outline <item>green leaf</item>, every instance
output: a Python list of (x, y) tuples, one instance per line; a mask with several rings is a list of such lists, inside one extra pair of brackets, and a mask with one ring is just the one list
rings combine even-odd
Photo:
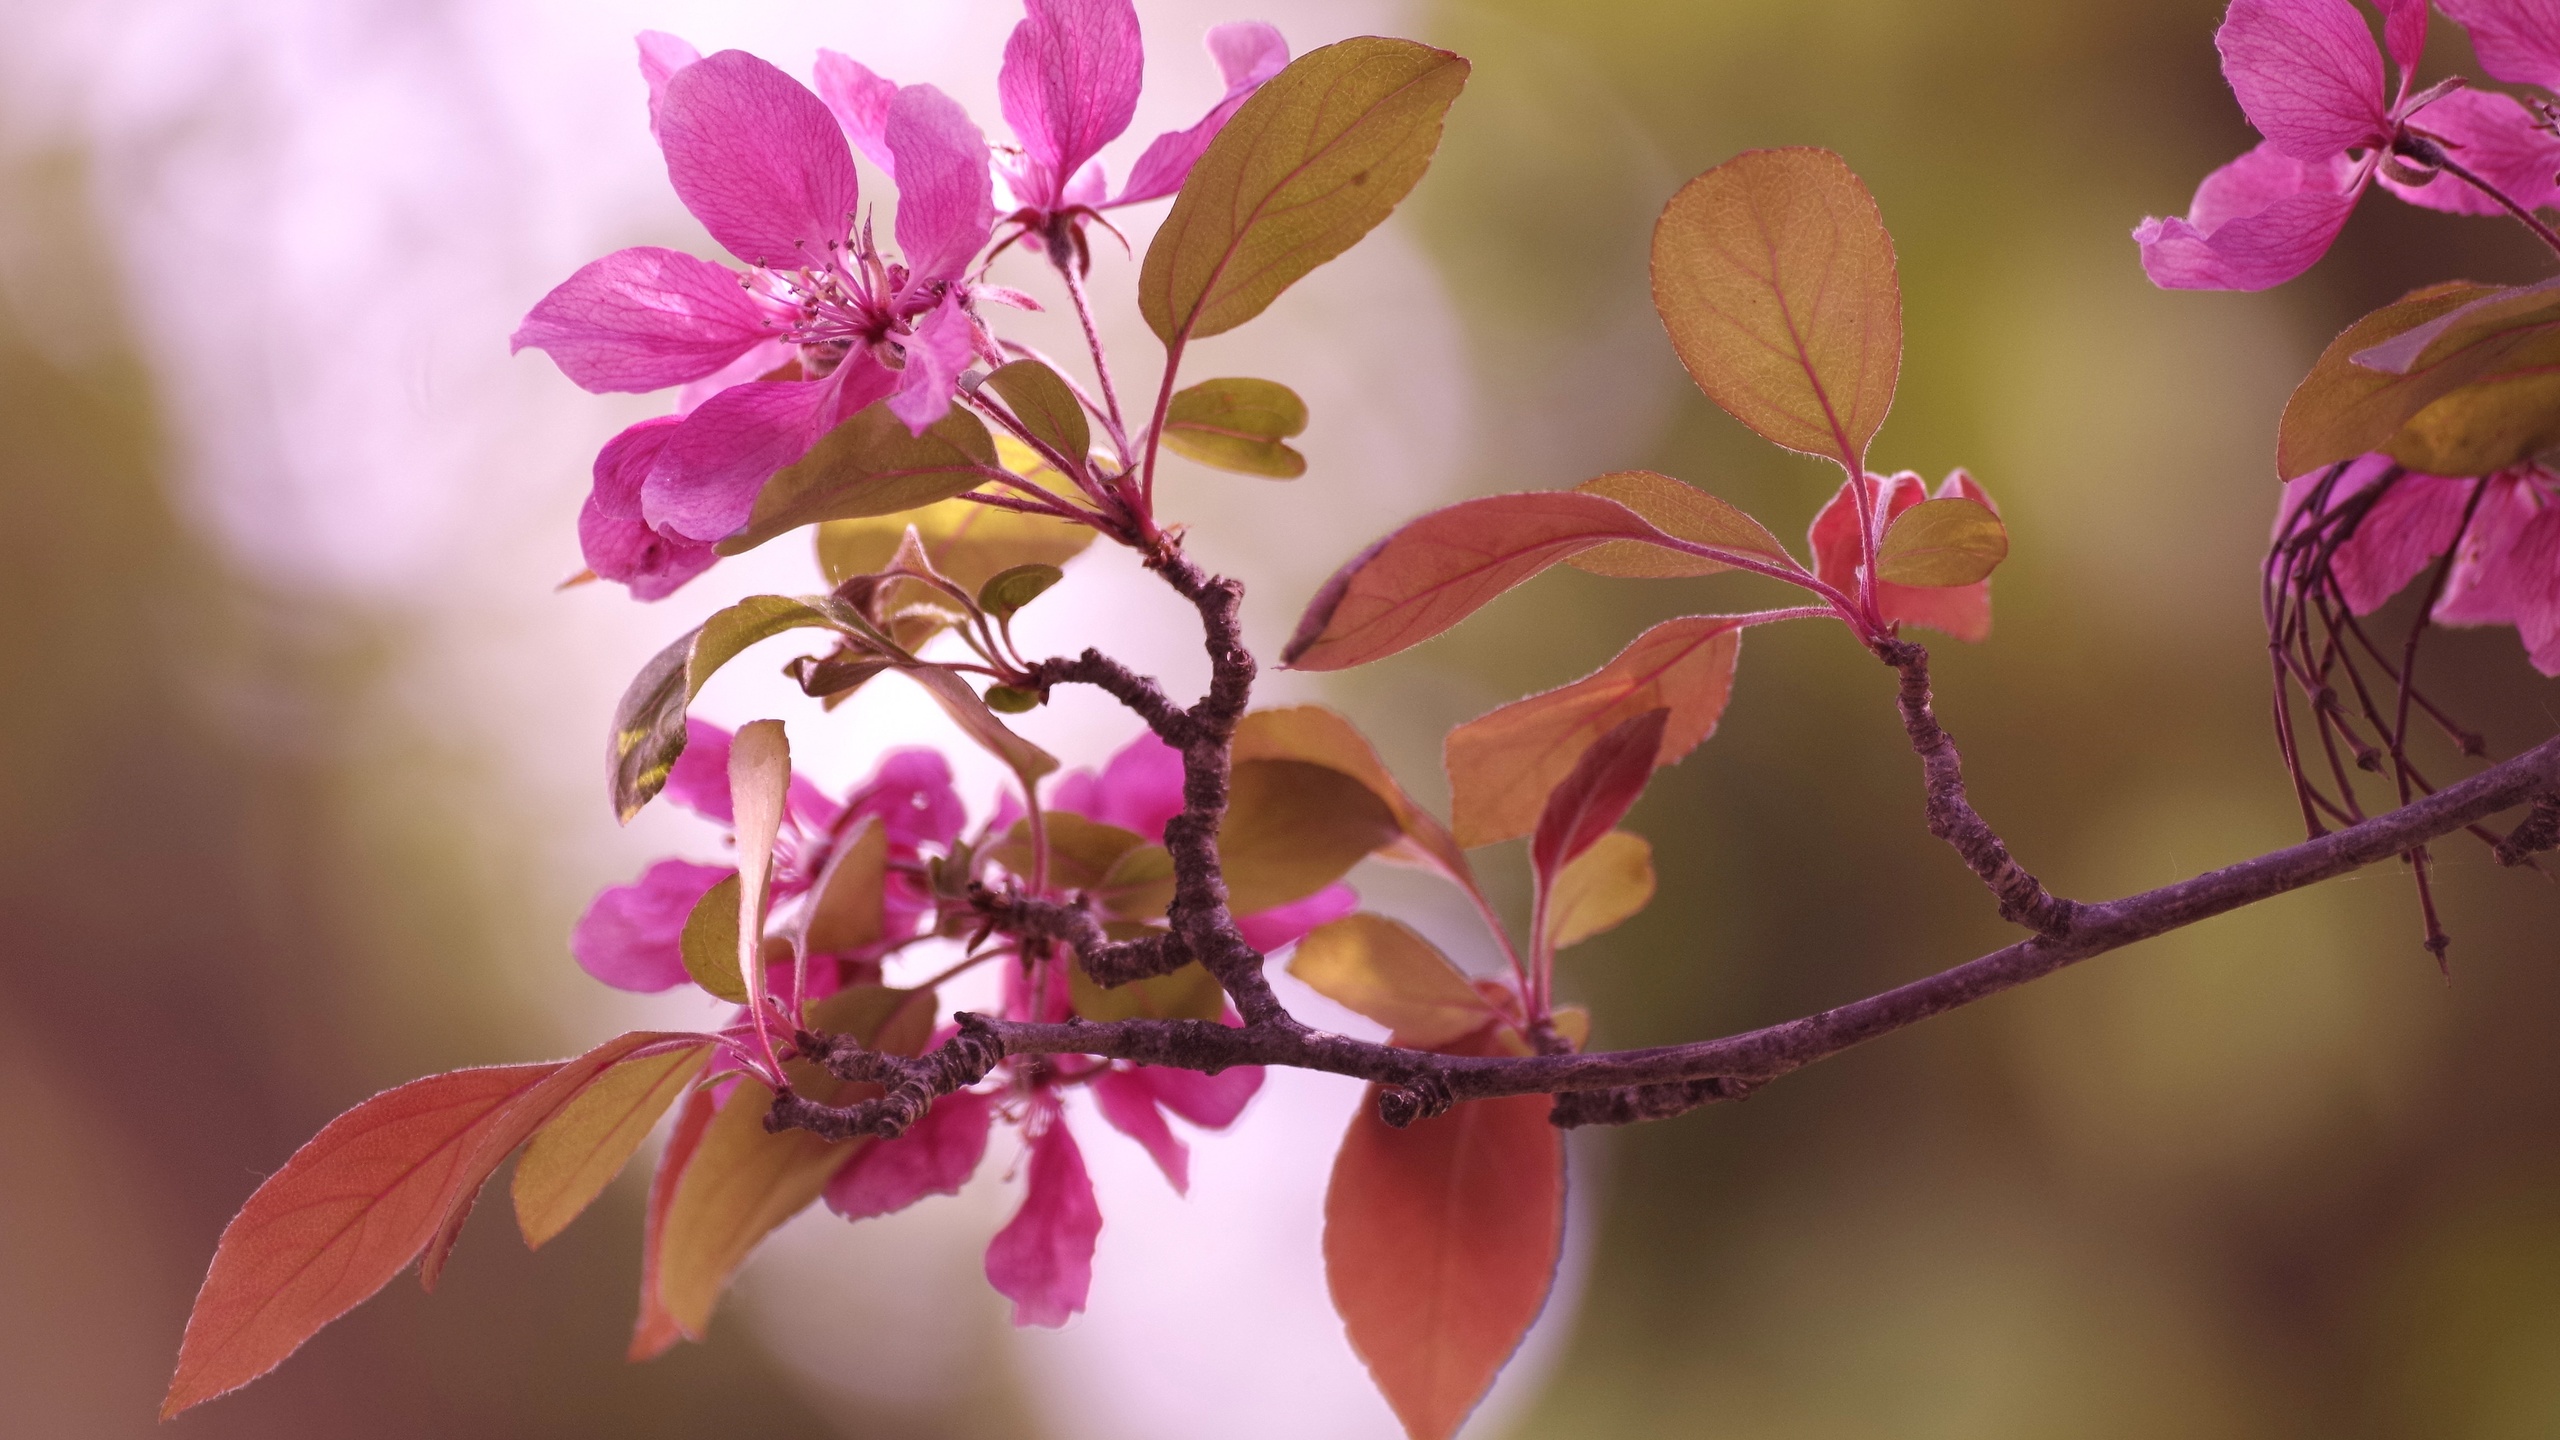
[(1166, 974), (1105, 989), (1094, 982), (1079, 965), (1070, 970), (1071, 1002), (1076, 1015), (1097, 1022), (1133, 1019), (1179, 1019), (1218, 1021), (1224, 1014), (1226, 995), (1216, 978), (1195, 961)]
[(1002, 366), (987, 377), (984, 385), (994, 390), (1030, 434), (1071, 461), (1080, 464), (1085, 461), (1091, 445), (1089, 420), (1071, 388), (1048, 366), (1037, 360), (1019, 359)]
[(2510, 362), (2552, 363), (2560, 339), (2544, 324), (2482, 335), (2467, 325), (2425, 347), (2405, 371), (2377, 370), (2354, 359), (2481, 301), (2497, 299), (2508, 292), (2469, 282), (2451, 282), (2418, 290), (2355, 321), (2328, 346), (2288, 400), (2280, 425), (2277, 459), (2279, 478), (2290, 478), (2388, 446), (2407, 423), (2440, 398)]
[(1439, 143), (1445, 114), (1467, 79), (1469, 64), (1458, 56), (1409, 41), (1363, 36), (1308, 52), (1266, 83), (1229, 120), (1195, 165), (1148, 250), (1139, 279), (1140, 310), (1153, 331), (1170, 348), (1234, 328), (1257, 315), (1289, 285), (1351, 246), (1387, 216), (1420, 179)]
[(981, 697), (990, 709), (1001, 714), (1015, 714), (1026, 713), (1043, 703), (1041, 692), (1003, 684), (989, 686)]
[(1088, 547), (1098, 533), (1083, 525), (952, 499), (899, 515), (826, 522), (818, 531), (819, 560), (831, 587), (852, 577), (885, 571), (910, 525), (917, 531), (936, 570), (972, 592), (1002, 570), (1033, 563), (1061, 565)]
[(1379, 759), (1370, 743), (1342, 716), (1318, 706), (1299, 706), (1257, 711), (1242, 717), (1231, 747), (1231, 765), (1262, 759), (1296, 760), (1331, 768), (1362, 782), (1390, 809), (1404, 836), (1377, 854), (1379, 859), (1436, 870), (1470, 889), (1475, 882), (1463, 851), (1437, 817), (1412, 800)]
[(618, 819), (626, 823), (658, 793), (685, 744), (685, 709), (714, 672), (751, 645), (791, 629), (816, 626), (844, 629), (841, 618), (804, 601), (776, 595), (752, 596), (721, 611), (653, 657), (634, 678), (618, 704), (608, 759), (609, 784)]
[(1938, 588), (1968, 585), (1987, 578), (2005, 558), (2010, 544), (2001, 520), (1988, 507), (1970, 499), (1949, 497), (1921, 501), (1893, 520), (1877, 549), (1877, 579), (1892, 584)]
[[(1056, 811), (1043, 814), (1049, 848), (1049, 882), (1055, 889), (1089, 891), (1101, 886), (1114, 864), (1130, 852), (1145, 847), (1150, 843), (1134, 832), (1070, 812)], [(1018, 821), (986, 852), (989, 858), (1016, 876), (1028, 878), (1032, 873), (1031, 825), (1027, 818)]]
[(1063, 571), (1054, 564), (1032, 563), (1011, 567), (990, 578), (977, 592), (980, 609), (1000, 620), (1009, 619), (1063, 578)]
[(734, 873), (720, 880), (700, 898), (688, 917), (681, 933), (681, 952), (688, 975), (707, 993), (733, 1004), (746, 1004), (748, 998), (738, 961), (741, 881)]
[(1683, 363), (1703, 392), (1752, 430), (1782, 447), (1838, 461), (1854, 476), (1894, 397), (1902, 346), (1901, 305), (1893, 246), (1871, 194), (1841, 158), (1828, 150), (1800, 147), (1746, 152), (1690, 181), (1666, 204), (1653, 235), (1652, 270), (1654, 303)]
[(1560, 870), (1548, 897), (1544, 917), (1545, 939), (1549, 950), (1560, 950), (1613, 928), (1641, 911), (1652, 899), (1657, 885), (1650, 843), (1639, 835), (1623, 830), (1610, 832)]
[(1243, 916), (1302, 899), (1333, 883), (1364, 857), (1401, 837), (1401, 829), (1390, 807), (1360, 780), (1330, 767), (1294, 760), (1254, 760), (1232, 766), (1229, 804), (1219, 835), (1219, 852), (1232, 912)]
[(1045, 751), (1008, 729), (956, 673), (942, 667), (928, 664), (906, 669), (968, 737), (1004, 763), (1027, 784), (1057, 769), (1059, 762)]
[(1281, 441), (1304, 432), (1308, 422), (1308, 408), (1293, 391), (1273, 381), (1237, 377), (1208, 380), (1180, 391), (1170, 400), (1162, 442), (1179, 454), (1203, 464), (1235, 472), (1282, 479), (1295, 479), (1306, 471), (1305, 457)]
[(661, 1116), (707, 1064), (716, 1047), (707, 1042), (621, 1062), (598, 1078), (538, 1131), (518, 1159), (511, 1184), (511, 1196), (521, 1232), (529, 1249), (537, 1249), (566, 1228), (623, 1168)]
[(884, 899), (889, 855), (889, 835), (877, 816), (863, 816), (850, 833), (841, 837), (808, 901), (801, 920), (800, 948), (807, 954), (842, 954), (878, 943), (885, 935)]
[(2560, 373), (2543, 373), (2560, 367), (2560, 346), (2544, 345), (2531, 347), (2551, 362), (2536, 373), (2510, 374), (2457, 388), (2418, 411), (2384, 447), (2397, 462), (2420, 473), (2448, 476), (2483, 475), (2515, 465), (2560, 445)]
[[(1576, 491), (1617, 501), (1671, 536), (1725, 550), (1788, 569), (1800, 568), (1778, 540), (1752, 517), (1722, 499), (1668, 476), (1642, 470), (1605, 474), (1575, 486)], [(1621, 578), (1679, 578), (1717, 573), (1733, 568), (1714, 559), (1636, 542), (1611, 542), (1569, 557), (1565, 563), (1590, 573)]]
[(1402, 923), (1364, 911), (1332, 921), (1309, 932), (1299, 942), (1288, 965), (1289, 973), (1327, 998), (1391, 1030), (1403, 1044), (1428, 1049), (1448, 1044), (1502, 1017), (1466, 977), (1438, 948)]
[(997, 452), (982, 422), (955, 406), (918, 437), (881, 402), (865, 408), (822, 437), (802, 458), (765, 481), (745, 529), (718, 544), (720, 554), (735, 555), (800, 526), (838, 519), (886, 515), (936, 503), (970, 490), (995, 472)]

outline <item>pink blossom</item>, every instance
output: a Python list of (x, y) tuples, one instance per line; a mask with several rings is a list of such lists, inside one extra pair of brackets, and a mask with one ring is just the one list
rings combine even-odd
[(573, 956), (589, 974), (615, 988), (644, 992), (664, 991), (689, 980), (680, 945), (683, 926), (701, 897), (722, 880), (737, 874), (734, 867), (708, 866), (673, 859), (653, 863), (635, 883), (600, 891), (573, 929), (570, 944)]
[(845, 136), (825, 102), (769, 63), (735, 50), (700, 59), (672, 36), (642, 37), (642, 70), (651, 83), (651, 116), (677, 196), (746, 272), (653, 246), (628, 248), (584, 267), (532, 308), (513, 345), (544, 349), (574, 382), (591, 391), (643, 391), (723, 379), (716, 391), (687, 395), (680, 422), (654, 438), (655, 454), (638, 486), (638, 528), (602, 524), (635, 518), (599, 502), (598, 547), (622, 569), (661, 584), (636, 558), (644, 531), (668, 542), (714, 543), (745, 524), (762, 483), (852, 413), (882, 399), (917, 434), (948, 410), (957, 378), (973, 353), (994, 353), (975, 317), (965, 273), (987, 241), (994, 217), (983, 136), (956, 103), (931, 86), (905, 86), (880, 106), (880, 144), (896, 159), (901, 195), (894, 235), (904, 263), (884, 259), (857, 220), (859, 184)]
[[(1991, 621), (1988, 578), (1967, 586), (1921, 587), (1881, 583), (1876, 587), (1879, 607), (1887, 623), (1910, 623), (1934, 628), (1971, 643), (1988, 637)], [(1848, 594), (1856, 594), (1860, 560), (1856, 500), (1845, 483), (1812, 521), (1808, 536), (1819, 578)], [(1889, 477), (1865, 476), (1880, 540), (1892, 520), (1927, 498), (1961, 498), (1973, 500), (1997, 511), (1997, 506), (1965, 470), (1951, 471), (1932, 497), (1922, 477), (1908, 470)]]
[(991, 1286), (1014, 1301), (1014, 1324), (1058, 1327), (1084, 1308), (1090, 1288), (1093, 1252), (1103, 1220), (1079, 1148), (1064, 1123), (1060, 1103), (1045, 1094), (1035, 1094), (1031, 1104), (1026, 1193), (1020, 1210), (994, 1238), (985, 1255), (985, 1270)]
[[(2405, 473), (2384, 454), (2362, 456), (2330, 483), (2322, 503), (2332, 513), (2384, 485), (2330, 558), (2330, 572), (2351, 612), (2370, 614), (2451, 551), (2452, 561), (2430, 614), (2435, 622), (2457, 626), (2514, 625), (2537, 671), (2560, 676), (2560, 476), (2531, 463), (2474, 479)], [(2291, 481), (2279, 527), (2318, 490), (2325, 471)]]
[[(1102, 210), (1163, 197), (1179, 189), (1190, 169), (1234, 112), (1289, 61), (1288, 45), (1275, 27), (1259, 22), (1224, 23), (1209, 30), (1205, 43), (1226, 84), (1226, 92), (1198, 123), (1157, 136), (1139, 156), (1119, 193), (1112, 196), (1097, 154), (1131, 124), (1142, 83), (1144, 56), (1137, 16), (1130, 0), (1025, 0), (1025, 16), (1008, 38), (998, 84), (1002, 108), (1018, 142), (994, 153), (1017, 209), (1006, 218), (1020, 239), (1061, 259), (1082, 249), (1081, 226)], [(857, 148), (906, 184), (884, 141), (886, 98), (896, 87), (848, 56), (822, 50), (815, 75), (817, 86)]]
[(2400, 73), (2396, 89), (2387, 88), (2383, 51), (2351, 0), (2234, 0), (2216, 37), (2227, 82), (2265, 141), (2201, 182), (2186, 218), (2147, 218), (2134, 232), (2148, 276), (2163, 288), (2259, 290), (2298, 276), (2327, 252), (2367, 187), (2377, 179), (2405, 201), (2456, 214), (2499, 214), (2495, 201), (2441, 167), (2459, 164), (2529, 209), (2560, 200), (2560, 140), (2536, 128), (2531, 114), (2511, 96), (2438, 87), (2410, 93), (2426, 27), (2426, 0), (2380, 0), (2388, 54)]
[(963, 1090), (940, 1098), (924, 1116), (897, 1138), (865, 1144), (831, 1179), (823, 1195), (828, 1207), (847, 1220), (856, 1220), (894, 1213), (932, 1194), (956, 1195), (981, 1164), (995, 1116), (995, 1097)]
[(664, 598), (717, 560), (713, 547), (668, 529), (651, 526), (642, 515), (641, 488), (679, 417), (669, 416), (642, 421), (609, 440), (595, 461), (593, 486), (579, 516), (580, 549), (588, 565), (599, 577), (626, 585), (637, 600)]
[(2438, 9), (2466, 29), (2481, 67), (2494, 78), (2513, 84), (2527, 84), (2560, 94), (2560, 7), (2543, 0), (2438, 0)]

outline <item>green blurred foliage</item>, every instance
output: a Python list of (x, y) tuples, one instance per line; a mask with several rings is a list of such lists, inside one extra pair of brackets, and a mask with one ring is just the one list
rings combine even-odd
[[(2455, 948), (2449, 987), (2425, 956), (2413, 893), (2388, 867), (2141, 946), (1832, 1061), (1735, 1106), (1593, 1141), (1598, 1246), (1573, 1340), (1518, 1435), (1791, 1437), (2528, 1436), (2559, 1425), (2559, 1113), (2548, 883), (2495, 867), (2471, 841), (2438, 847)], [(1875, 451), (1879, 469), (1969, 467), (2001, 503), (2014, 539), (1985, 646), (1936, 639), (1940, 712), (1965, 748), (1977, 804), (2062, 893), (2099, 899), (2299, 839), (2299, 820), (2268, 732), (2255, 563), (2273, 512), (2275, 415), (2320, 344), (2356, 314), (2435, 278), (2532, 279), (2549, 263), (2523, 231), (2370, 201), (2310, 278), (2267, 296), (2161, 294), (2144, 282), (2127, 231), (2144, 213), (2180, 213), (2197, 179), (2254, 141), (2214, 69), (2215, 3), (2063, 7), (2008, 0), (1485, 1), (1434, 6), (1421, 33), (1477, 63), (1420, 219), (1469, 327), (1488, 408), (1472, 489), (1556, 488), (1631, 463), (1685, 477), (1796, 535), (1839, 477), (1760, 442), (1686, 387), (1659, 332), (1597, 346), (1645, 303), (1644, 232), (1679, 180), (1752, 145), (1836, 147), (1875, 190), (1899, 251), (1908, 340), (1899, 400)], [(1659, 782), (1630, 824), (1654, 839), (1663, 886), (1651, 911), (1563, 962), (1605, 1045), (1666, 1043), (1770, 1023), (1927, 973), (2011, 938), (1957, 862), (1920, 828), (1917, 768), (1897, 731), (1887, 674), (1830, 626), (1754, 631), (1721, 734)], [(1656, 618), (1770, 602), (1737, 577), (1643, 584), (1558, 573), (1345, 689), (1407, 775), (1430, 771), (1437, 732), (1499, 700), (1585, 674)], [(2431, 640), (2423, 671), (2506, 754), (2549, 733), (2555, 696), (2503, 629)], [(2439, 23), (2433, 71), (2468, 65), (2459, 32)], [(1663, 383), (1665, 423), (1624, 400)]]

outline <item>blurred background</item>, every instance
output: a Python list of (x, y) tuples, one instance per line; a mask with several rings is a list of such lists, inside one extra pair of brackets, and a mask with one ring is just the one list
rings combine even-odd
[[(647, 608), (604, 586), (561, 593), (593, 447), (662, 400), (588, 397), (504, 340), (523, 310), (580, 262), (625, 243), (711, 248), (665, 188), (629, 37), (654, 27), (805, 70), (821, 44), (957, 94), (988, 126), (1008, 4), (670, 0), (8, 0), (0, 85), (0, 1429), (28, 1438), (145, 1436), (214, 1237), (257, 1180), (348, 1104), (428, 1070), (565, 1053), (633, 1023), (701, 1017), (588, 982), (562, 943), (587, 896), (663, 854), (712, 855), (717, 836), (674, 814), (614, 827), (595, 762), (613, 697), (650, 651), (729, 597), (814, 582), (805, 547), (777, 544)], [(1183, 469), (1169, 505), (1207, 562), (1245, 577), (1266, 654), (1326, 572), (1395, 522), (1446, 500), (1649, 465), (1717, 491), (1795, 534), (1829, 491), (1820, 466), (1765, 447), (1688, 388), (1645, 300), (1650, 218), (1681, 179), (1752, 145), (1831, 145), (1870, 181), (1900, 247), (1909, 351), (1880, 466), (1974, 469), (2016, 537), (1988, 644), (1939, 643), (1939, 693), (1983, 810), (2062, 893), (2115, 896), (2300, 838), (2267, 727), (2254, 563), (2272, 511), (2274, 416), (2318, 347), (2352, 316), (2434, 278), (2534, 279), (2549, 263), (2517, 228), (2370, 201), (2311, 277), (2263, 297), (2156, 293), (2125, 234), (2253, 140), (2215, 71), (2213, 0), (2074, 7), (2018, 0), (1308, 0), (1249, 8), (1142, 0), (1151, 85), (1114, 168), (1215, 95), (1197, 35), (1218, 19), (1270, 18), (1300, 50), (1359, 32), (1421, 37), (1476, 62), (1437, 167), (1394, 222), (1196, 363), (1290, 382), (1312, 405), (1311, 474), (1289, 487)], [(1821, 1065), (1740, 1105), (1576, 1141), (1573, 1233), (1559, 1299), (1470, 1434), (1480, 1437), (2531, 1437), (2560, 1431), (2560, 994), (2549, 883), (2443, 847), (2452, 981), (2429, 963), (2406, 879), (2386, 867), (2127, 951)], [(1091, 1312), (1062, 1333), (1010, 1331), (977, 1256), (1014, 1201), (999, 1159), (966, 1194), (860, 1227), (803, 1216), (752, 1263), (706, 1344), (626, 1368), (640, 1206), (636, 1175), (537, 1257), (491, 1204), (432, 1299), (402, 1279), (264, 1381), (170, 1427), (203, 1437), (1190, 1436), (1393, 1435), (1323, 1301), (1316, 1207), (1352, 1086), (1278, 1076), (1234, 1135), (1202, 1140), (1185, 1203), (1117, 1136), (1088, 1143), (1108, 1218)], [(1652, 911), (1564, 962), (1608, 1046), (1691, 1039), (1783, 1019), (1956, 963), (2010, 937), (1953, 857), (1927, 837), (1884, 672), (1827, 627), (1754, 631), (1725, 727), (1635, 813), (1666, 878)], [(1559, 573), (1407, 656), (1324, 684), (1276, 675), (1264, 696), (1339, 705), (1436, 801), (1438, 736), (1495, 703), (1587, 673), (1654, 619), (1752, 603), (1739, 579), (1637, 584)], [(716, 719), (786, 715), (805, 766), (842, 785), (891, 743), (945, 737), (926, 706), (885, 689), (828, 718), (751, 662), (705, 693)], [(1199, 675), (1179, 614), (1115, 557), (1093, 555), (1045, 607), (1043, 643), (1099, 639), (1187, 686)], [(2509, 754), (2551, 732), (2554, 695), (2505, 630), (2446, 636), (2425, 660), (2440, 695)], [(1363, 870), (1363, 890), (1477, 964), (1490, 950), (1425, 880)], [(1074, 764), (1098, 761), (1134, 727), (1075, 698), (1025, 726)], [(1095, 274), (1125, 369), (1154, 359), (1108, 239)], [(2430, 70), (2468, 66), (2458, 32), (2438, 24)]]

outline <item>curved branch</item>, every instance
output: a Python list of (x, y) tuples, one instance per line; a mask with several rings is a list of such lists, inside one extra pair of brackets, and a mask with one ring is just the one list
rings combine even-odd
[(1926, 789), (1926, 823), (1931, 834), (1949, 843), (1996, 897), (2002, 917), (2052, 938), (2070, 934), (2082, 908), (2077, 902), (2050, 894), (2035, 876), (2016, 863), (1996, 833), (1969, 803), (1958, 749), (1934, 715), (1927, 650), (1916, 643), (1887, 639), (1876, 646), (1877, 654), (1901, 674), (1897, 701), (1912, 745), (1923, 763)]

